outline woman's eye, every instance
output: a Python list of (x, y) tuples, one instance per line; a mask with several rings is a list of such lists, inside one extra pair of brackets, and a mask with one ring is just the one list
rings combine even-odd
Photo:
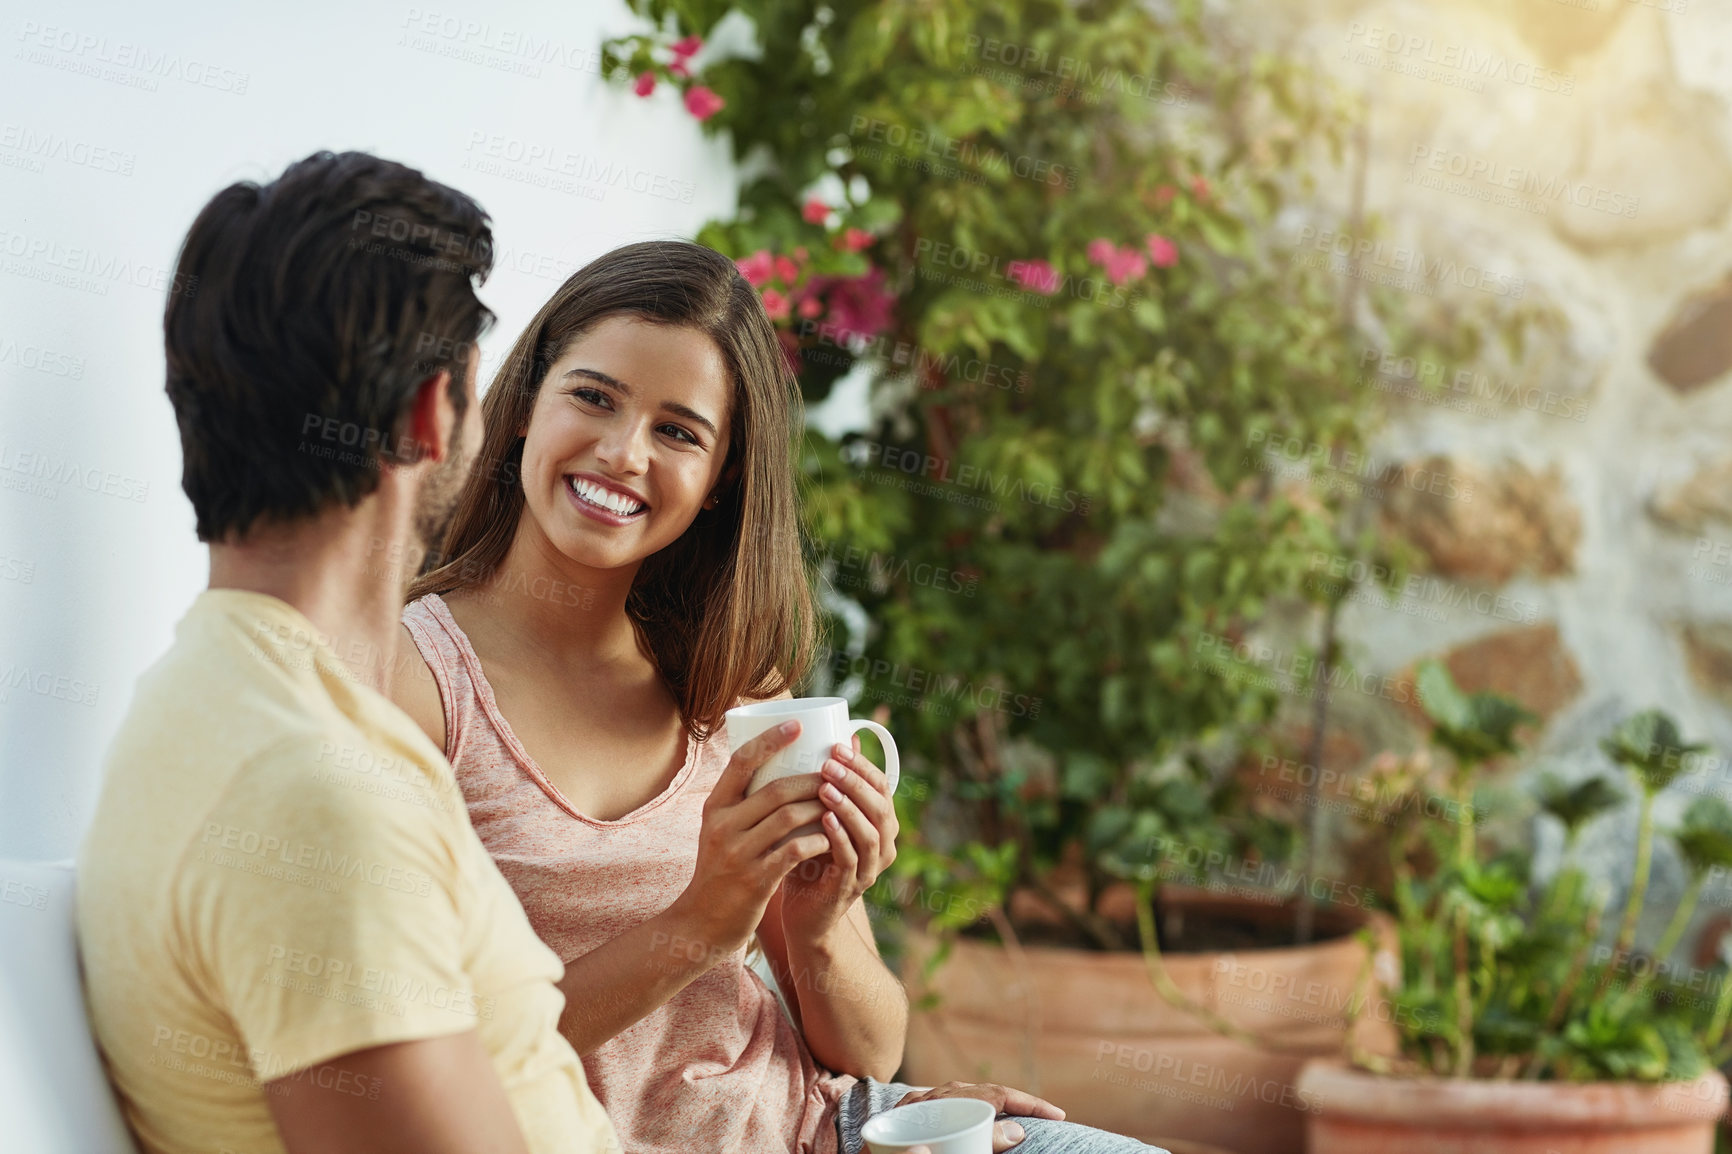
[(684, 442), (695, 445), (701, 442), (687, 430), (677, 425), (668, 424), (661, 427), (664, 433)]
[(572, 390), (571, 395), (580, 400), (592, 404), (602, 404), (607, 401), (607, 397), (601, 390), (588, 387), (577, 387)]

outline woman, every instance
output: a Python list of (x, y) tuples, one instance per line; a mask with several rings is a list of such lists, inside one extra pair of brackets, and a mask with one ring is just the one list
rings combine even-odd
[[(1143, 1149), (1142, 1145), (1064, 1123), (1057, 1107), (1011, 1089), (956, 1084), (914, 1095), (889, 1080), (900, 1061), (908, 1010), (902, 989), (879, 958), (860, 897), (893, 858), (896, 820), (883, 774), (853, 747), (838, 746), (820, 774), (785, 779), (747, 797), (751, 771), (793, 735), (770, 733), (729, 756), (722, 714), (739, 702), (788, 694), (812, 665), (817, 620), (797, 546), (793, 447), (799, 408), (775, 333), (750, 286), (725, 257), (690, 242), (646, 242), (611, 251), (567, 280), (518, 340), (483, 402), (487, 437), (446, 536), (441, 564), (415, 582), (403, 618), (416, 655), (392, 692), (452, 760), (475, 826), (543, 938), (565, 960), (563, 1033), (583, 1058), (590, 1082), (630, 1151), (858, 1152), (863, 1119), (908, 1097), (976, 1096), (1028, 1121), (1001, 1123), (996, 1146), (1027, 1151)], [(756, 938), (787, 1000), (787, 1015), (746, 963), (745, 945)], [(815, 821), (819, 832), (787, 836)]]

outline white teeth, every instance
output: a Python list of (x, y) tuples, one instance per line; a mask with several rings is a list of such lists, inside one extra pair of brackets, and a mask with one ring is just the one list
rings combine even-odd
[(645, 506), (631, 499), (581, 478), (568, 478), (568, 485), (579, 498), (615, 514), (622, 516), (630, 516), (642, 510)]

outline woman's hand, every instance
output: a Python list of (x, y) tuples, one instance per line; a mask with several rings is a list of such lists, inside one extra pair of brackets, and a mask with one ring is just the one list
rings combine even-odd
[(832, 849), (832, 841), (821, 832), (789, 839), (793, 830), (821, 819), (826, 807), (816, 799), (820, 784), (818, 774), (803, 774), (777, 779), (749, 796), (745, 793), (756, 771), (799, 733), (799, 722), (790, 720), (742, 745), (733, 755), (704, 804), (694, 878), (669, 912), (678, 912), (718, 959), (742, 946), (754, 934), (769, 901), (791, 869)]
[[(1026, 1092), (996, 1084), (974, 1084), (951, 1082), (928, 1090), (911, 1092), (898, 1101), (897, 1106), (943, 1098), (976, 1098), (992, 1104), (998, 1113), (1058, 1120), (1064, 1120), (1063, 1110), (1049, 1102)], [(1011, 1149), (1024, 1140), (1026, 1135), (1021, 1125), (1012, 1120), (1002, 1120), (995, 1123), (993, 1130), (993, 1151), (998, 1154)]]
[(801, 862), (782, 882), (781, 914), (783, 934), (792, 945), (818, 942), (841, 925), (847, 913), (896, 857), (895, 841), (899, 828), (888, 782), (882, 771), (860, 753), (857, 734), (849, 745), (836, 744), (819, 772), (823, 782), (816, 795), (822, 806), (821, 826), (829, 853)]

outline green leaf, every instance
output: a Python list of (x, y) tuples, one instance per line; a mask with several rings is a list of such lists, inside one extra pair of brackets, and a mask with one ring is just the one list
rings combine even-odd
[(1567, 835), (1572, 837), (1592, 819), (1623, 804), (1624, 797), (1611, 779), (1596, 775), (1572, 786), (1553, 774), (1545, 773), (1537, 785), (1538, 800), (1543, 810), (1556, 818), (1564, 825)]
[(1671, 834), (1694, 877), (1703, 878), (1716, 868), (1732, 870), (1732, 808), (1722, 798), (1709, 796), (1695, 799), (1686, 810), (1681, 827)]
[(1158, 299), (1151, 297), (1144, 297), (1136, 302), (1132, 309), (1132, 313), (1140, 327), (1151, 333), (1162, 334), (1166, 331), (1166, 317)]
[(1705, 750), (1707, 745), (1685, 743), (1673, 718), (1659, 710), (1647, 710), (1628, 718), (1600, 743), (1602, 749), (1611, 759), (1625, 768), (1645, 791), (1651, 794), (1662, 791), (1681, 770), (1688, 755)]
[(1421, 707), (1434, 724), (1433, 738), (1450, 750), (1464, 767), (1514, 752), (1519, 748), (1513, 732), (1518, 725), (1538, 721), (1537, 717), (1510, 698), (1483, 692), (1465, 695), (1458, 689), (1446, 667), (1436, 660), (1427, 660), (1416, 671), (1416, 681)]

